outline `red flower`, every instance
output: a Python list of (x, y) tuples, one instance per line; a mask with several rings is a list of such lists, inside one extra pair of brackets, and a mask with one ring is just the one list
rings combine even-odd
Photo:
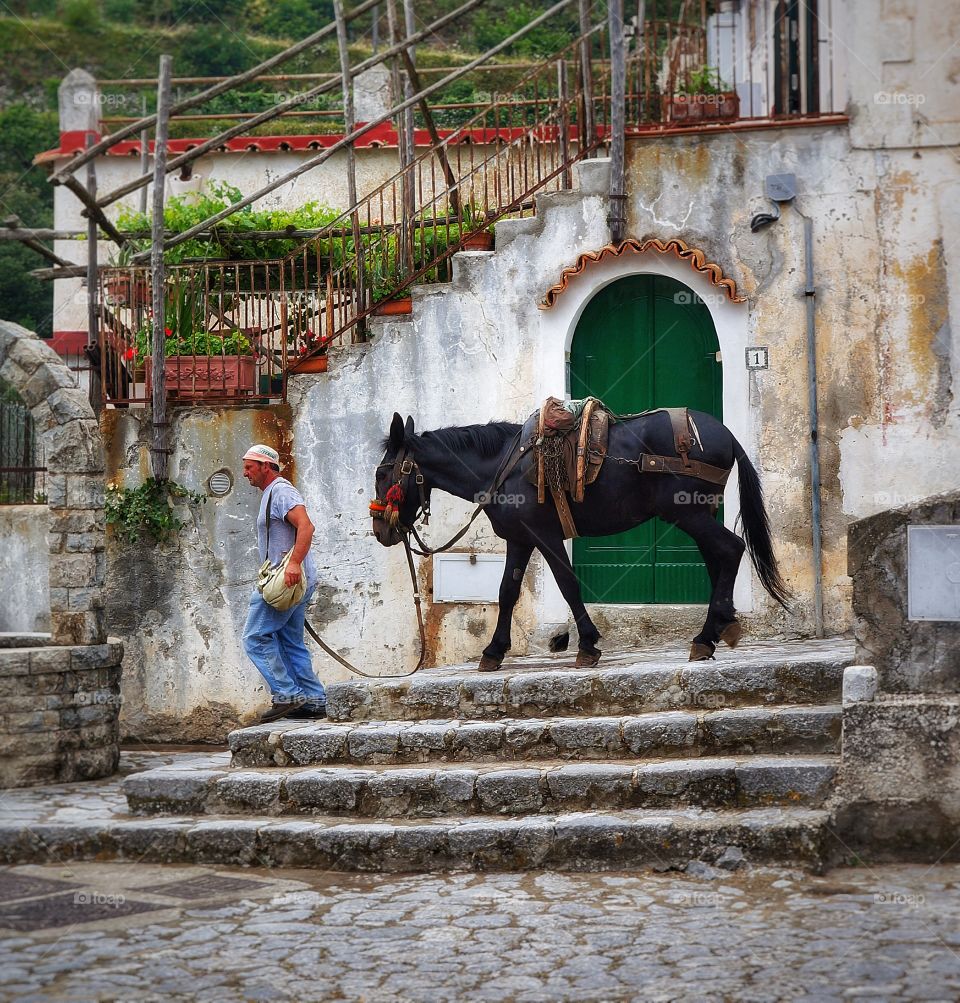
[(168, 338), (173, 336), (173, 332), (170, 328), (164, 327), (165, 336)]
[(124, 353), (124, 358), (127, 360), (131, 360), (135, 357), (136, 353), (134, 348), (128, 348)]

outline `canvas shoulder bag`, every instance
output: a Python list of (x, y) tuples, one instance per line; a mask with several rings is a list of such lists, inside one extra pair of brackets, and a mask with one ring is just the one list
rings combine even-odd
[(306, 592), (306, 577), (302, 569), (300, 580), (292, 586), (285, 585), (285, 575), (292, 553), (292, 548), (286, 552), (276, 568), (271, 565), (269, 557), (269, 537), (271, 517), (272, 488), (266, 504), (266, 559), (260, 567), (257, 574), (256, 587), (267, 604), (280, 611), (285, 611), (301, 602)]

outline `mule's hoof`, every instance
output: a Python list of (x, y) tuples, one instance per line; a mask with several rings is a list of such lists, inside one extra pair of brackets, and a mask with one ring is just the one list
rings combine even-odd
[(693, 642), (691, 646), (689, 661), (713, 660), (714, 656), (713, 653), (714, 649), (712, 646), (697, 642)]
[(602, 652), (598, 651), (594, 653), (589, 652), (582, 649), (578, 649), (575, 667), (580, 668), (596, 666), (600, 660)]
[(743, 628), (739, 622), (734, 621), (729, 624), (720, 632), (719, 639), (725, 643), (731, 648), (735, 648), (741, 639), (743, 634)]
[(503, 659), (497, 660), (485, 655), (483, 655), (478, 665), (478, 670), (482, 672), (496, 671), (501, 667)]

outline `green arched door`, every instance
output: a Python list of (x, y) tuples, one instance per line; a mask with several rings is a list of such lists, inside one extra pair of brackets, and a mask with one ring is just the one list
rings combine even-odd
[[(707, 307), (687, 286), (666, 276), (641, 275), (624, 278), (604, 287), (588, 304), (576, 327), (569, 359), (571, 397), (597, 396), (615, 413), (635, 413), (658, 407), (684, 406), (711, 413), (722, 420), (722, 376), (717, 335)], [(656, 518), (629, 532), (601, 538), (575, 538), (572, 558), (586, 602), (627, 603), (708, 603), (711, 584), (698, 550), (689, 536)]]

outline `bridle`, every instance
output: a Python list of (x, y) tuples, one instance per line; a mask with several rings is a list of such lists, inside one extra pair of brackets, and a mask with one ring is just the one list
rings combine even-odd
[[(404, 446), (392, 463), (382, 462), (377, 466), (377, 482), (381, 470), (392, 466), (391, 482), (382, 499), (378, 497), (370, 502), (370, 515), (375, 520), (382, 520), (400, 535), (404, 548), (411, 580), (420, 636), (421, 648), (418, 663), (411, 672), (388, 675), (372, 675), (359, 670), (327, 645), (307, 622), (306, 628), (324, 651), (349, 670), (367, 678), (401, 678), (415, 674), (423, 665), (426, 657), (426, 638), (421, 598), (413, 555), (426, 556), (446, 551), (463, 537), (477, 517), (496, 495), (500, 487), (523, 453), (523, 447), (518, 448), (522, 435), (521, 429), (496, 474), (492, 485), (465, 525), (453, 537), (440, 547), (430, 548), (421, 538), (414, 524), (422, 514), (424, 526), (429, 524), (429, 498), (425, 486), (425, 478), (410, 450)], [(411, 474), (417, 489), (418, 502), (409, 527), (400, 522), (400, 509), (406, 499)], [(411, 546), (410, 540), (411, 534), (420, 548)]]
[[(384, 499), (377, 498), (370, 502), (370, 514), (373, 519), (381, 519), (404, 537), (411, 532), (419, 539), (413, 526), (408, 527), (400, 523), (400, 508), (405, 500), (409, 486), (409, 477), (413, 474), (419, 497), (418, 504), (411, 521), (413, 524), (422, 513), (424, 525), (429, 525), (430, 510), (428, 497), (424, 487), (425, 479), (410, 450), (404, 447), (398, 454), (392, 465), (393, 469), (391, 477), (392, 482), (385, 493)], [(383, 462), (377, 466), (377, 481), (380, 471), (391, 464)], [(407, 479), (407, 488), (403, 485)]]
[[(480, 513), (493, 501), (503, 483), (524, 452), (524, 447), (520, 445), (523, 432), (522, 426), (496, 473), (490, 488), (481, 496), (484, 500), (479, 503), (467, 522), (454, 536), (441, 546), (432, 548), (423, 541), (414, 524), (422, 513), (424, 525), (429, 525), (429, 500), (424, 487), (425, 479), (410, 450), (405, 445), (399, 452), (393, 463), (392, 482), (383, 499), (377, 498), (370, 502), (370, 513), (373, 519), (382, 519), (400, 535), (407, 551), (424, 557), (444, 552), (454, 545), (464, 536)], [(419, 496), (418, 504), (409, 527), (400, 522), (400, 507), (408, 496), (403, 481), (413, 473)], [(410, 546), (408, 538), (411, 534), (420, 549)], [(376, 468), (378, 472), (392, 464), (382, 462)]]

